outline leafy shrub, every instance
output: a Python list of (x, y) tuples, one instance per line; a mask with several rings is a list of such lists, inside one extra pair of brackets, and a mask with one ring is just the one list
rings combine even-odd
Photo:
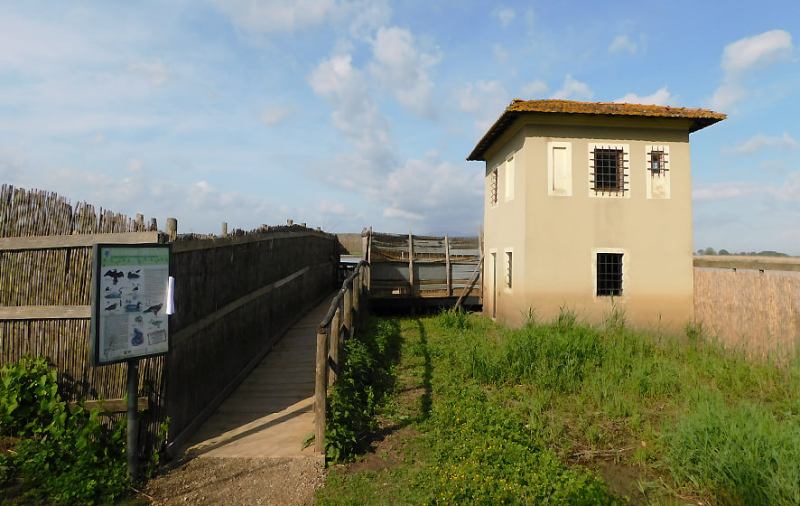
[(727, 504), (772, 505), (800, 505), (800, 419), (795, 417), (779, 421), (767, 408), (748, 402), (740, 402), (730, 407), (718, 396), (702, 396), (696, 400), (686, 416), (679, 419), (674, 427), (666, 433), (667, 459), (673, 474), (680, 482), (696, 484), (714, 493), (720, 503)]
[(55, 371), (41, 358), (23, 358), (19, 362), (3, 367), (0, 383), (0, 412), (3, 434), (22, 438), (11, 453), (0, 456), (0, 486), (22, 485), (25, 502), (44, 502), (60, 504), (110, 502), (125, 493), (128, 483), (125, 456), (125, 433), (123, 423), (111, 428), (102, 425), (96, 412), (89, 412), (80, 407), (69, 409), (59, 394)]
[(328, 399), (328, 414), (326, 430), (326, 454), (332, 461), (341, 461), (348, 460), (361, 449), (368, 436), (377, 428), (376, 411), (392, 387), (394, 377), (392, 368), (398, 357), (399, 351), (399, 337), (396, 325), (392, 321), (372, 319), (364, 329), (345, 342), (340, 373)]
[(29, 436), (47, 431), (53, 423), (64, 424), (65, 405), (61, 400), (56, 379), (56, 371), (49, 366), (45, 359), (41, 358), (22, 357), (18, 363), (4, 366), (0, 371), (0, 433), (4, 435)]

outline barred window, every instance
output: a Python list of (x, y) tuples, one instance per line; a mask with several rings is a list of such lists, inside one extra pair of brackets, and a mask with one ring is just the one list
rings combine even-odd
[(629, 169), (628, 150), (626, 145), (590, 145), (589, 157), (590, 165), (589, 182), (591, 195), (598, 196), (624, 197), (629, 190)]
[(505, 253), (506, 258), (506, 262), (505, 283), (507, 289), (512, 289), (513, 261), (513, 252), (507, 250)]
[(646, 180), (646, 195), (648, 199), (670, 199), (670, 157), (668, 145), (646, 145), (646, 152), (645, 163), (647, 175)]
[(622, 269), (623, 253), (597, 253), (596, 263), (597, 283), (597, 296), (618, 296), (622, 295), (622, 280), (623, 276)]
[(496, 205), (498, 201), (498, 171), (496, 167), (490, 174), (489, 179), (489, 201), (491, 205)]

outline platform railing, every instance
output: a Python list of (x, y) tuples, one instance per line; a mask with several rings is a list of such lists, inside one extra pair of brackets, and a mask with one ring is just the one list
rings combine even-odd
[(340, 362), (344, 341), (354, 336), (356, 329), (361, 323), (369, 293), (370, 266), (368, 262), (362, 260), (344, 281), (341, 288), (332, 301), (327, 313), (320, 323), (317, 331), (314, 410), (315, 418), (315, 430), (314, 447), (316, 452), (325, 453), (325, 433), (327, 409), (327, 389), (336, 382), (340, 369)]

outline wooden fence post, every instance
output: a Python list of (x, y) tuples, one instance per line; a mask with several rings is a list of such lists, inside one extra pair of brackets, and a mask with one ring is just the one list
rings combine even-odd
[(413, 297), (415, 292), (414, 263), (414, 256), (413, 239), (413, 235), (409, 231), (408, 241), (409, 267), (408, 265), (409, 273), (410, 293), (409, 295)]
[(345, 334), (345, 338), (349, 339), (353, 336), (352, 325), (352, 287), (347, 287), (343, 298), (344, 300), (344, 307), (343, 316), (344, 324), (346, 329)]
[(135, 217), (135, 231), (139, 232), (144, 230), (144, 215), (140, 213), (137, 213)]
[(447, 289), (446, 293), (448, 297), (452, 297), (452, 282), (451, 265), (450, 250), (449, 239), (446, 234), (444, 239), (445, 253), (446, 280)]
[(331, 321), (330, 328), (329, 340), (330, 355), (336, 367), (336, 369), (331, 370), (328, 380), (328, 384), (332, 385), (336, 382), (341, 365), (339, 360), (341, 343), (340, 333), (341, 329), (341, 317), (340, 310), (337, 308)]
[(315, 379), (315, 397), (314, 402), (315, 424), (315, 451), (319, 453), (324, 453), (325, 449), (326, 406), (327, 390), (327, 372), (328, 366), (327, 362), (328, 350), (328, 327), (322, 327), (318, 329), (317, 336)]
[(167, 218), (166, 230), (170, 241), (175, 241), (177, 237), (177, 232), (178, 228), (177, 219), (169, 217), (171, 218)]
[(221, 227), (221, 237), (227, 237), (228, 233), (228, 226), (227, 222), (222, 222)]
[(150, 223), (149, 231), (158, 231), (157, 219), (155, 218), (151, 218)]

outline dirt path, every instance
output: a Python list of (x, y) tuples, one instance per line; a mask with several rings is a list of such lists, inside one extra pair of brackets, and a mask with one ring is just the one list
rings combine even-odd
[(324, 484), (325, 472), (319, 462), (313, 459), (297, 458), (266, 459), (260, 458), (213, 458), (205, 457), (193, 459), (150, 481), (144, 492), (145, 497), (157, 505), (299, 505), (309, 505), (313, 503), (316, 490)]

